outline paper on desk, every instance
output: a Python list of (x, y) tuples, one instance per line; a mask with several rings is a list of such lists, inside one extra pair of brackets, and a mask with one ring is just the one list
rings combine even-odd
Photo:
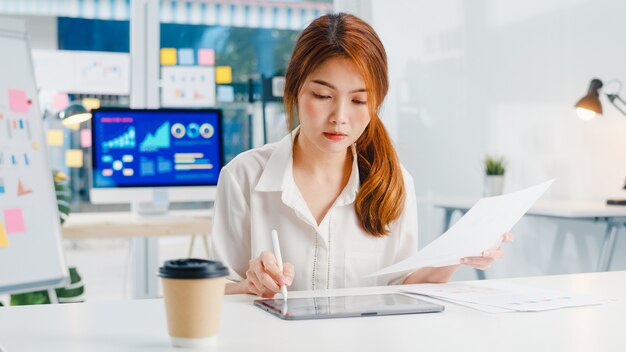
[(483, 251), (498, 246), (504, 233), (510, 230), (551, 185), (555, 179), (553, 179), (526, 189), (504, 195), (480, 199), (461, 219), (442, 235), (413, 256), (402, 261), (368, 275), (368, 277), (413, 270), (424, 267), (437, 267), (458, 264), (461, 258), (481, 255)]
[(421, 296), (425, 296), (452, 303), (488, 313), (508, 313), (515, 312), (514, 310), (503, 308), (478, 304), (451, 299), (445, 298), (440, 296), (430, 295), (408, 291), (401, 291), (401, 293)]
[(464, 305), (468, 304), (475, 305), (476, 309), (493, 312), (519, 311), (542, 311), (570, 307), (597, 305), (613, 301), (609, 298), (574, 294), (566, 292), (534, 288), (500, 282), (479, 281), (468, 283), (426, 284), (406, 287), (403, 291), (446, 300)]

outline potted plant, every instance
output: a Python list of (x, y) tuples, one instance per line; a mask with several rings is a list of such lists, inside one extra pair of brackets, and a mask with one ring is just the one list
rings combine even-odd
[(501, 195), (503, 192), (504, 178), (506, 159), (502, 156), (495, 156), (487, 155), (484, 160), (484, 168), (485, 176), (484, 183), (483, 196), (488, 196), (486, 197)]

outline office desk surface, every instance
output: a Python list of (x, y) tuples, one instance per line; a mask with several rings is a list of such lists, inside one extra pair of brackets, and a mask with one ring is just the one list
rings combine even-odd
[[(62, 227), (63, 239), (76, 240), (99, 238), (131, 238), (133, 294), (135, 298), (158, 297), (158, 283), (155, 274), (160, 263), (158, 253), (158, 237), (163, 236), (205, 235), (211, 234), (212, 226), (212, 209), (199, 209), (197, 210), (175, 210), (159, 216), (138, 216), (130, 212), (72, 213)], [(209, 252), (208, 244), (205, 251)]]
[(206, 209), (200, 210), (183, 210), (171, 211), (162, 216), (149, 216), (141, 217), (129, 212), (76, 213), (72, 213), (62, 227), (64, 239), (77, 239), (111, 237), (152, 237), (178, 235), (203, 234), (210, 233), (212, 226), (211, 210)]
[[(580, 201), (548, 200), (538, 200), (526, 214), (532, 215), (556, 217), (569, 218), (626, 217), (626, 206), (608, 205), (604, 202)], [(424, 203), (431, 204), (435, 207), (468, 210), (481, 198), (475, 197), (437, 197), (432, 199), (424, 198), (420, 198), (419, 201)]]
[[(444, 302), (446, 309), (444, 313), (303, 321), (283, 321), (251, 305), (253, 297), (244, 295), (226, 296), (217, 351), (317, 351), (390, 351), (566, 351), (570, 352), (581, 351), (624, 352), (626, 348), (626, 271), (513, 279), (504, 280), (528, 286), (563, 290), (583, 294), (595, 294), (618, 298), (617, 302), (597, 306), (563, 309), (545, 312), (490, 314)], [(78, 351), (184, 351), (170, 348), (162, 299), (143, 300), (87, 303), (81, 304), (11, 307), (0, 308), (0, 342), (8, 352), (21, 351), (71, 352)], [(316, 295), (362, 294), (394, 291), (398, 287), (383, 287), (362, 289), (315, 291)], [(309, 296), (310, 292), (291, 292), (290, 297)]]

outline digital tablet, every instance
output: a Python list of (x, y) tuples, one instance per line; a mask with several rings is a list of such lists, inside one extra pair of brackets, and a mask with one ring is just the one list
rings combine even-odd
[(440, 312), (444, 310), (444, 306), (425, 301), (411, 296), (399, 293), (385, 294), (325, 297), (305, 298), (288, 298), (286, 305), (283, 299), (269, 299), (255, 300), (254, 305), (282, 319), (289, 320), (297, 320), (354, 317), (408, 314)]

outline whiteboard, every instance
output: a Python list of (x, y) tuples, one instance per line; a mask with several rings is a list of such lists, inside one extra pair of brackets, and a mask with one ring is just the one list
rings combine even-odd
[(51, 171), (47, 159), (42, 116), (39, 109), (30, 49), (23, 21), (0, 18), (0, 47), (2, 51), (0, 58), (0, 293), (14, 293), (62, 286), (70, 283), (62, 249), (62, 237), (56, 199)]
[(42, 89), (76, 93), (126, 95), (130, 94), (130, 53), (115, 53), (55, 50), (33, 50), (34, 69), (37, 88)]

